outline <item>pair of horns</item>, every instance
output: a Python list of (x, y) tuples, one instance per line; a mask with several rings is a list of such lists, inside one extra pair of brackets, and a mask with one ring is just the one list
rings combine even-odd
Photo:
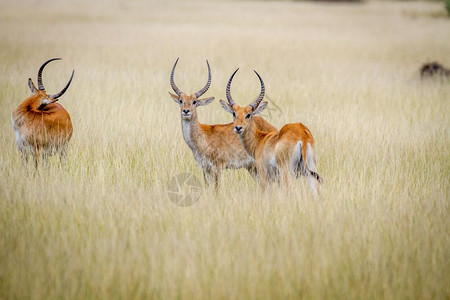
[[(42, 73), (46, 65), (53, 61), (57, 60), (61, 60), (61, 58), (54, 58), (45, 62), (39, 69), (37, 78), (38, 84), (38, 89), (42, 91), (45, 91), (45, 88), (43, 84), (42, 77)], [(53, 99), (57, 99), (63, 95), (66, 91), (71, 83), (72, 80), (74, 75), (74, 69), (68, 83), (66, 85), (59, 93), (53, 95), (49, 95), (49, 97)]]
[[(253, 111), (257, 108), (263, 99), (265, 94), (265, 86), (263, 81), (260, 75), (254, 70), (255, 73), (258, 77), (260, 81), (261, 86), (261, 90), (260, 94), (256, 100), (250, 104), (248, 105), (252, 107)], [(227, 84), (226, 91), (226, 97), (230, 106), (232, 107), (236, 104), (232, 98), (230, 90), (231, 89), (231, 85), (233, 78), (239, 69), (239, 68), (234, 71)]]
[[(211, 84), (211, 73), (210, 66), (208, 60), (206, 60), (207, 65), (208, 69), (208, 79), (206, 84), (202, 89), (195, 93), (195, 96), (198, 98), (202, 96), (209, 88)], [(179, 58), (178, 57), (172, 69), (170, 78), (170, 82), (171, 86), (175, 93), (179, 96), (183, 93), (176, 85), (174, 81), (174, 74), (176, 66), (178, 62)]]

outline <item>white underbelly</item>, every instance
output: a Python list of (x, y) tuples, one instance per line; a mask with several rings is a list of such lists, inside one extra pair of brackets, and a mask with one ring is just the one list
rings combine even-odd
[(195, 160), (199, 166), (203, 169), (208, 168), (212, 168), (213, 166), (212, 162), (206, 157), (202, 156), (198, 151), (192, 149), (192, 150), (194, 157)]
[(230, 160), (226, 162), (226, 168), (231, 169), (235, 169), (246, 168), (251, 166), (254, 165), (255, 161), (251, 156), (248, 156), (247, 158), (239, 160)]
[[(246, 168), (251, 166), (255, 163), (254, 159), (250, 156), (247, 157), (247, 158), (239, 160), (230, 160), (225, 163), (225, 168), (230, 169), (235, 169)], [(194, 157), (195, 160), (200, 167), (204, 169), (207, 168), (215, 168), (215, 167), (212, 161), (209, 157), (202, 156), (198, 151), (194, 150), (191, 149), (193, 153)]]

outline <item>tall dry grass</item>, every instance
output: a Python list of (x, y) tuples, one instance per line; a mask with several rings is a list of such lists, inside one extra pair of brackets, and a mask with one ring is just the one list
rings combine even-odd
[[(450, 21), (441, 17), (443, 9), (439, 3), (370, 2), (356, 5), (277, 2), (59, 2), (0, 3), (0, 219), (0, 299), (223, 298), (387, 298), (444, 299), (450, 297), (449, 178), (450, 174), (449, 81), (419, 81), (417, 70), (421, 63), (435, 59), (450, 66)], [(233, 84), (233, 98), (244, 105), (259, 93), (259, 82), (252, 72), (255, 68), (264, 78), (273, 109), (265, 116), (278, 127), (287, 122), (303, 121), (315, 135), (319, 172), (325, 179), (319, 199), (312, 198), (305, 180), (298, 180), (287, 190), (274, 187), (264, 194), (245, 171), (226, 171), (219, 194), (205, 187), (198, 202), (189, 208), (178, 207), (169, 200), (167, 188), (172, 176), (186, 172), (203, 177), (181, 135), (179, 109), (168, 96), (170, 67), (178, 56), (180, 60), (176, 76), (177, 85), (188, 93), (200, 89), (206, 81), (206, 57), (212, 65), (213, 84), (207, 95), (216, 96), (214, 104), (199, 108), (200, 120), (205, 123), (231, 122), (230, 116), (220, 108), (217, 100), (224, 97), (226, 81), (236, 67), (242, 67)], [(73, 67), (76, 71), (72, 85), (60, 101), (71, 114), (74, 128), (67, 164), (60, 169), (55, 158), (37, 173), (22, 166), (10, 122), (10, 113), (28, 94), (27, 77), (34, 78), (40, 64), (52, 56), (64, 58), (47, 66), (43, 78), (49, 92), (57, 92), (67, 81)]]

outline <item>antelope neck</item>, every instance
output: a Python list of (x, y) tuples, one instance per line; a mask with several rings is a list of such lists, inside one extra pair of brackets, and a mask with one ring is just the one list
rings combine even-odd
[(182, 119), (182, 130), (184, 139), (186, 143), (187, 143), (191, 150), (196, 151), (198, 150), (198, 146), (197, 146), (199, 138), (203, 137), (202, 136), (200, 128), (200, 125), (196, 114), (192, 114), (191, 119), (189, 120)]
[(247, 152), (247, 153), (253, 157), (255, 157), (255, 155), (256, 149), (259, 143), (260, 137), (263, 133), (263, 132), (258, 129), (253, 123), (252, 125), (245, 129), (245, 130), (242, 134), (238, 135), (239, 138), (244, 148)]

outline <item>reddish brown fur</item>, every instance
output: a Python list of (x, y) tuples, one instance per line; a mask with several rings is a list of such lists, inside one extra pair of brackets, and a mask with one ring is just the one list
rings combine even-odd
[[(233, 131), (234, 123), (208, 125), (199, 123), (196, 108), (198, 106), (207, 105), (215, 98), (199, 99), (193, 94), (188, 96), (184, 92), (180, 96), (170, 93), (173, 100), (179, 103), (182, 119), (183, 132), (188, 125), (189, 127), (189, 136), (184, 136), (186, 142), (191, 149), (198, 164), (202, 167), (206, 182), (209, 183), (215, 182), (217, 188), (218, 186), (223, 169), (228, 168), (247, 168), (254, 176), (254, 161), (247, 153), (242, 146), (237, 136)], [(257, 127), (265, 131), (273, 131), (277, 129), (262, 118), (256, 116), (255, 121)], [(183, 110), (188, 110), (190, 113), (189, 119), (183, 119)]]
[[(205, 151), (206, 156), (212, 161), (216, 162), (217, 166), (224, 166), (229, 160), (241, 160), (246, 159), (248, 155), (242, 146), (237, 136), (233, 131), (234, 123), (208, 125), (199, 123), (200, 129), (206, 140), (209, 147)], [(260, 117), (255, 117), (255, 122), (256, 128), (266, 132), (276, 131), (276, 128), (262, 118)]]
[[(275, 174), (271, 174), (271, 168), (277, 169), (281, 176), (281, 181), (287, 183), (289, 180), (289, 173), (293, 174), (292, 169), (294, 150), (297, 145), (300, 141), (302, 146), (301, 153), (303, 162), (307, 172), (306, 176), (310, 176), (309, 171), (318, 181), (320, 178), (315, 171), (315, 159), (313, 155), (311, 159), (314, 164), (311, 169), (308, 164), (307, 151), (308, 143), (314, 151), (314, 139), (309, 129), (301, 123), (285, 124), (279, 131), (265, 132), (259, 129), (255, 125), (255, 114), (258, 108), (254, 111), (251, 106), (241, 107), (237, 104), (230, 108), (235, 117), (234, 122), (235, 129), (241, 127), (238, 134), (243, 146), (249, 154), (255, 158), (257, 170), (261, 177), (261, 183), (265, 186)], [(260, 111), (264, 109), (268, 102), (264, 102), (261, 107)], [(312, 183), (313, 187), (313, 191), (317, 191), (314, 183)], [(224, 101), (222, 106), (226, 105)], [(275, 158), (276, 164), (273, 161)]]
[(315, 155), (314, 150), (314, 140), (310, 131), (302, 123), (285, 124), (280, 131), (266, 132), (262, 131), (255, 126), (255, 116), (263, 111), (267, 107), (268, 102), (260, 102), (264, 99), (265, 91), (265, 85), (260, 75), (254, 71), (260, 81), (261, 87), (261, 91), (258, 97), (249, 106), (241, 107), (236, 104), (231, 95), (231, 87), (232, 81), (239, 68), (234, 71), (227, 84), (226, 91), (227, 103), (221, 99), (220, 102), (224, 110), (232, 114), (234, 118), (234, 131), (238, 134), (240, 141), (247, 152), (255, 159), (257, 171), (260, 175), (261, 182), (264, 187), (273, 179), (283, 182), (288, 185), (290, 177), (297, 177), (300, 175), (306, 175), (314, 194), (318, 193), (315, 179), (320, 182), (320, 178), (316, 171)]
[[(65, 148), (71, 137), (73, 129), (70, 116), (60, 103), (55, 103), (56, 100), (48, 97), (44, 91), (34, 89), (34, 93), (20, 104), (12, 113), (12, 120), (14, 128), (16, 132), (16, 139), (20, 150), (23, 155), (32, 154), (37, 164), (38, 159), (41, 155), (45, 157), (52, 154), (56, 151), (63, 155), (65, 154)], [(44, 105), (43, 103), (44, 99), (52, 103)]]
[(254, 126), (257, 116), (253, 116), (248, 119), (244, 117), (253, 112), (251, 106), (241, 107), (235, 104), (232, 108), (236, 115), (233, 127), (234, 126), (242, 126), (244, 129), (244, 148), (254, 157), (257, 162), (262, 160), (266, 152), (275, 152), (275, 147), (277, 147), (276, 156), (278, 163), (283, 163), (283, 159), (284, 159), (292, 154), (288, 153), (299, 141), (302, 141), (302, 153), (306, 153), (307, 143), (310, 143), (314, 149), (314, 139), (309, 129), (301, 123), (293, 123), (284, 125), (279, 131), (266, 132)]

